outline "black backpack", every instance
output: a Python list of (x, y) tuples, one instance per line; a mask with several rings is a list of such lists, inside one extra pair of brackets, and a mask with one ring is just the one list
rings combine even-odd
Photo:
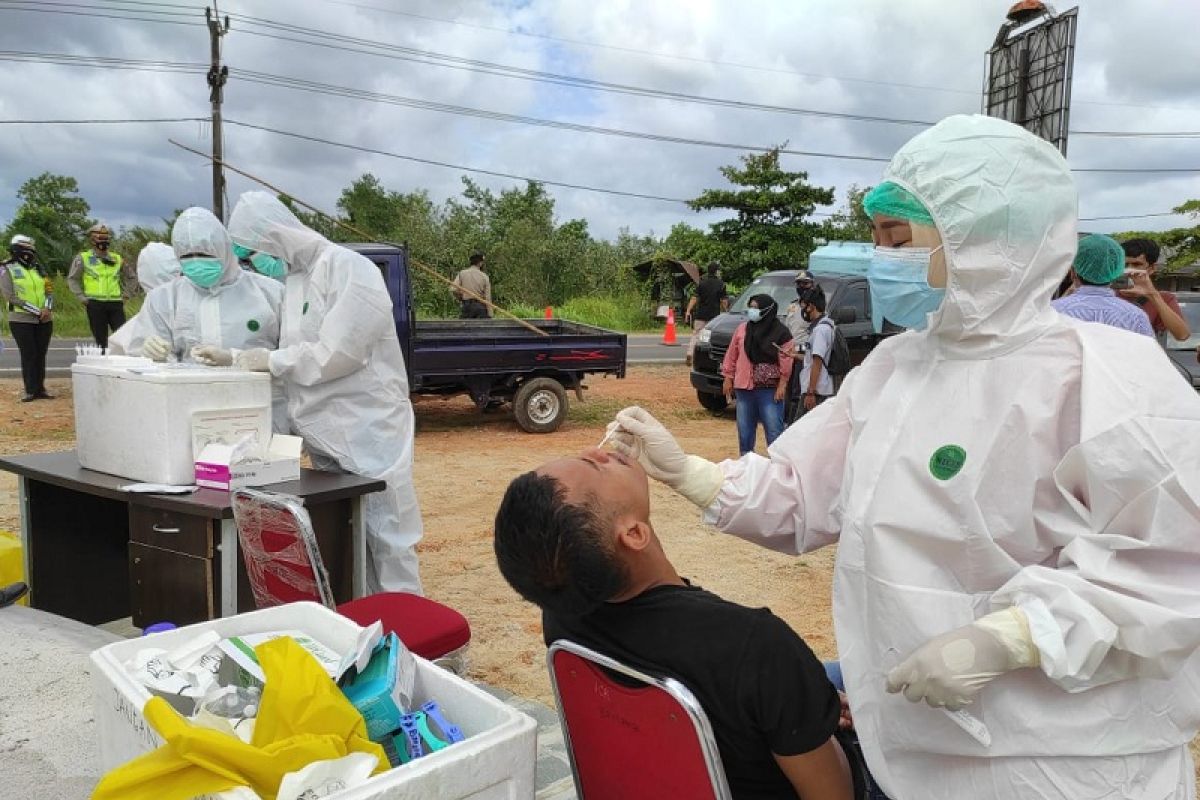
[(852, 366), (848, 344), (840, 328), (828, 317), (824, 317), (817, 324), (828, 323), (833, 330), (833, 341), (830, 351), (828, 361), (824, 366), (832, 378), (839, 378), (847, 374)]

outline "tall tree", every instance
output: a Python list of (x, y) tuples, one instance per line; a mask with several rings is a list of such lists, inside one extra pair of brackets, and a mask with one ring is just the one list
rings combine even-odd
[(804, 265), (813, 247), (813, 239), (821, 234), (822, 227), (810, 220), (817, 205), (830, 205), (834, 200), (833, 190), (809, 185), (807, 172), (785, 171), (780, 164), (780, 150), (787, 143), (767, 152), (741, 156), (741, 166), (726, 166), (719, 169), (723, 176), (738, 189), (708, 189), (688, 204), (695, 210), (726, 210), (734, 212), (733, 216), (710, 225), (712, 236), (727, 247), (724, 264), (726, 277), (742, 282), (762, 271), (773, 269), (798, 268)]
[(53, 271), (65, 273), (75, 253), (83, 244), (85, 232), (93, 223), (88, 202), (79, 195), (79, 187), (75, 178), (47, 172), (26, 181), (17, 192), (17, 197), (22, 201), (5, 235), (5, 242), (18, 233), (32, 236), (36, 241), (42, 263)]
[(846, 206), (838, 210), (825, 222), (826, 238), (836, 241), (871, 242), (873, 234), (870, 217), (863, 208), (863, 199), (872, 187), (861, 188), (856, 185), (851, 185), (846, 194)]

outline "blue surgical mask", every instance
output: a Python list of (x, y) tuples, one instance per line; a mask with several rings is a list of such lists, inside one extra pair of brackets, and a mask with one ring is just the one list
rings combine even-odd
[(752, 307), (747, 310), (747, 315), (749, 322), (756, 323), (761, 320), (762, 313), (760, 309)]
[(255, 252), (249, 258), (250, 262), (256, 271), (265, 276), (279, 280), (283, 280), (287, 273), (286, 261), (263, 252)]
[(224, 265), (221, 259), (214, 258), (192, 258), (181, 261), (181, 270), (182, 274), (200, 288), (210, 288), (218, 283), (224, 271)]
[(246, 260), (250, 258), (255, 251), (233, 242), (232, 249), (235, 257), (240, 260)]
[(926, 327), (928, 314), (938, 309), (944, 300), (945, 290), (931, 287), (928, 282), (928, 273), (931, 256), (937, 251), (926, 248), (892, 248), (876, 247), (869, 266), (868, 277), (872, 301), (872, 319), (877, 330), (881, 330), (883, 317), (895, 325), (920, 331)]

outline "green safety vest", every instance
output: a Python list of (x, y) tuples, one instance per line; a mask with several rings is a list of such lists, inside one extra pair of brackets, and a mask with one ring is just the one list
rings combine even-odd
[(122, 300), (121, 278), (122, 258), (118, 253), (110, 253), (109, 257), (114, 260), (114, 264), (106, 264), (91, 249), (81, 252), (83, 268), (83, 290), (86, 297), (101, 300)]
[[(46, 278), (35, 270), (27, 268), (13, 261), (8, 266), (8, 270), (13, 282), (14, 289), (17, 300), (21, 303), (27, 303), (40, 309), (46, 306)], [(14, 310), (26, 310), (15, 305)]]

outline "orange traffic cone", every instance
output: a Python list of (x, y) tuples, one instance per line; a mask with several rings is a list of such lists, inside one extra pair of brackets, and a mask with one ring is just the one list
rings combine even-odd
[(548, 320), (553, 319), (553, 311), (552, 306), (547, 305), (545, 308), (544, 314), (544, 318)]
[(674, 312), (673, 308), (668, 308), (666, 326), (662, 342), (663, 345), (676, 346), (678, 345), (676, 334), (676, 325)]

